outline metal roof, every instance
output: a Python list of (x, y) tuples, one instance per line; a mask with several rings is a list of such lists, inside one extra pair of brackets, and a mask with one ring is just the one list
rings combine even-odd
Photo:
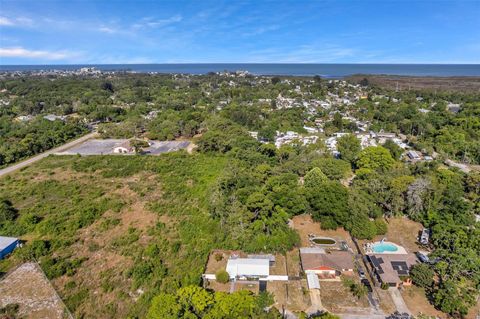
[(320, 289), (320, 285), (318, 277), (315, 273), (311, 272), (306, 272), (308, 288), (311, 289)]
[(243, 277), (241, 276), (250, 277), (256, 277), (269, 276), (269, 259), (236, 258), (234, 259), (230, 258), (227, 262), (226, 270), (229, 274), (230, 278)]
[(0, 236), (0, 251), (11, 245), (13, 243), (17, 241), (18, 241), (18, 239), (13, 237), (8, 237)]

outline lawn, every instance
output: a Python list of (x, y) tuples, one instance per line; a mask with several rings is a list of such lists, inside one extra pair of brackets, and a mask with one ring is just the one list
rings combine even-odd
[(154, 157), (131, 156), (127, 157), (111, 156), (78, 157), (74, 156), (49, 157), (28, 168), (0, 180), (0, 194), (12, 202), (19, 214), (15, 222), (3, 225), (2, 234), (16, 236), (28, 242), (8, 260), (0, 262), (0, 269), (10, 268), (26, 259), (34, 257), (39, 259), (42, 268), (47, 274), (75, 317), (101, 318), (108, 317), (120, 318), (142, 315), (147, 308), (151, 297), (161, 291), (170, 291), (183, 284), (199, 284), (209, 252), (214, 248), (226, 246), (225, 237), (220, 230), (217, 222), (210, 217), (208, 208), (209, 192), (227, 164), (226, 158), (199, 154), (193, 155), (180, 152)]
[(414, 286), (405, 288), (402, 292), (402, 295), (406, 304), (413, 315), (423, 314), (440, 318), (448, 318), (449, 316), (435, 309), (430, 303), (426, 297), (424, 289)]

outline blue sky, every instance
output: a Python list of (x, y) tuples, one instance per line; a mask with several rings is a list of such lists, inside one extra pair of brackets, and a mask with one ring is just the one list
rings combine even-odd
[(230, 62), (277, 63), (480, 63), (480, 0), (434, 1), (382, 0), (376, 1), (358, 0), (316, 1), (312, 0), (262, 1), (211, 1), (207, 0), (177, 1), (161, 1), (83, 0), (79, 1), (33, 0), (0, 0), (0, 64), (158, 63), (226, 63)]

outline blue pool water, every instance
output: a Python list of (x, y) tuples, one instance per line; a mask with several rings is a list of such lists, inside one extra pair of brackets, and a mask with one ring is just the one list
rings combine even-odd
[(377, 243), (372, 246), (373, 253), (377, 253), (394, 252), (398, 250), (398, 248), (394, 245), (390, 243)]

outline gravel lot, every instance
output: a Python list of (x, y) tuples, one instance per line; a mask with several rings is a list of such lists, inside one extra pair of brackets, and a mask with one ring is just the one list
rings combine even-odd
[[(105, 155), (118, 154), (113, 153), (113, 149), (128, 140), (124, 139), (92, 139), (57, 154), (58, 155), (74, 155), (78, 154), (83, 155)], [(190, 141), (149, 141), (152, 145), (144, 150), (146, 154), (154, 155), (185, 149), (190, 145)], [(124, 153), (119, 155), (125, 155)]]

